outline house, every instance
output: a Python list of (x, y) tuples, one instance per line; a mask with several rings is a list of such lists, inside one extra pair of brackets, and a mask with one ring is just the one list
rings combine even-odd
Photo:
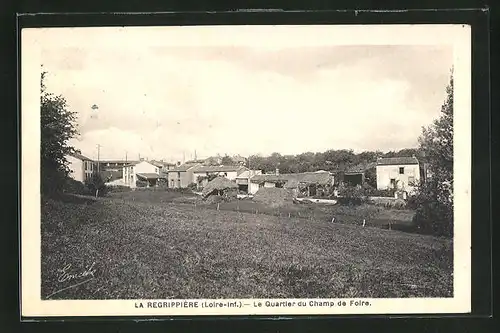
[(142, 161), (138, 162), (134, 162), (124, 166), (123, 169), (123, 183), (127, 186), (134, 188), (137, 187), (137, 180), (146, 182), (146, 187), (154, 186), (158, 186), (158, 180), (164, 177), (160, 172), (160, 168), (159, 166), (148, 161)]
[(377, 183), (377, 189), (381, 190), (392, 189), (400, 190), (409, 194), (413, 193), (415, 189), (415, 185), (420, 181), (420, 168), (418, 159), (414, 156), (410, 157), (402, 157), (380, 158), (377, 161), (376, 169)]
[(245, 170), (236, 177), (236, 182), (238, 186), (238, 190), (242, 192), (249, 193), (256, 193), (259, 188), (258, 184), (254, 183), (251, 183), (250, 180), (253, 176), (258, 175), (262, 175), (262, 170)]
[(193, 180), (192, 182), (197, 184), (201, 187), (203, 187), (207, 184), (209, 180), (209, 176), (221, 176), (226, 178), (230, 180), (235, 180), (239, 175), (248, 170), (248, 169), (242, 166), (223, 166), (225, 165), (213, 166), (199, 165), (192, 169), (193, 175)]
[(167, 176), (168, 188), (185, 188), (194, 182), (193, 169), (201, 164), (193, 163), (194, 164), (189, 163), (189, 164), (185, 163), (187, 164), (177, 165), (175, 168), (168, 170)]
[(315, 196), (329, 191), (334, 184), (334, 176), (329, 172), (323, 171), (325, 172), (309, 172), (299, 173), (281, 174), (277, 172), (274, 174), (262, 174), (253, 176), (250, 180), (252, 184), (249, 190), (251, 194), (255, 194), (262, 187), (266, 188), (273, 187), (291, 189), (295, 196), (301, 195), (308, 196)]
[(70, 170), (69, 176), (75, 180), (82, 182), (84, 182), (92, 177), (93, 173), (97, 170), (96, 167), (96, 163), (91, 159), (83, 155), (78, 153), (74, 153), (66, 156), (66, 160), (68, 161), (68, 166)]

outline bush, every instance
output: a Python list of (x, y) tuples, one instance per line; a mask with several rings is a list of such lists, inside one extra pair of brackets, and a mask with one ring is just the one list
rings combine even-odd
[(136, 180), (136, 187), (148, 187), (148, 182), (146, 181), (140, 180)]
[(193, 183), (189, 184), (187, 188), (192, 191), (196, 191), (198, 188), (198, 187), (197, 183)]
[(122, 192), (128, 192), (132, 190), (130, 187), (121, 185), (116, 185), (118, 186), (108, 186), (108, 192), (117, 192), (115, 193)]
[(446, 198), (439, 197), (439, 193), (443, 191), (439, 189), (439, 185), (434, 180), (419, 186), (417, 195), (414, 196), (409, 199), (408, 206), (416, 210), (414, 222), (421, 232), (441, 236), (445, 236), (449, 237), (453, 236), (453, 203)]
[(108, 191), (108, 186), (106, 186), (105, 182), (99, 174), (95, 174), (87, 181), (86, 182), (86, 186), (89, 190), (92, 195), (96, 195), (101, 197), (106, 195)]
[(339, 195), (338, 202), (343, 205), (359, 205), (365, 202), (365, 196), (363, 188), (359, 186), (347, 186), (343, 185), (345, 186), (340, 186), (339, 191)]
[(92, 195), (92, 194), (89, 188), (83, 183), (79, 181), (77, 181), (71, 178), (67, 178), (65, 182), (63, 188), (63, 192), (67, 193), (83, 195)]

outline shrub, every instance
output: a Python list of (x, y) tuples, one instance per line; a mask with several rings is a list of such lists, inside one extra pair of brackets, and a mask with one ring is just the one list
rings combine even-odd
[(346, 186), (344, 185), (339, 187), (339, 195), (338, 202), (343, 205), (358, 205), (362, 204), (365, 200), (365, 196), (363, 188), (360, 186)]
[(146, 187), (148, 186), (148, 182), (146, 181), (140, 180), (136, 180), (136, 187)]
[(86, 186), (89, 190), (92, 195), (100, 196), (101, 197), (106, 195), (108, 191), (108, 185), (107, 187), (102, 177), (98, 174), (94, 174), (90, 179), (86, 181)]
[(189, 190), (194, 191), (198, 189), (198, 184), (196, 183), (190, 183), (187, 187)]
[(83, 183), (79, 181), (77, 181), (71, 178), (67, 178), (63, 186), (63, 192), (67, 193), (83, 195), (90, 195), (92, 194), (88, 187)]
[(121, 185), (116, 185), (118, 186), (108, 186), (108, 191), (111, 192), (128, 192), (132, 190), (130, 187)]

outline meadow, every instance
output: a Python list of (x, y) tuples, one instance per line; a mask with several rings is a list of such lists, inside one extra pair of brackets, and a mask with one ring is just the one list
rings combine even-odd
[(452, 240), (369, 226), (362, 227), (355, 223), (334, 223), (318, 214), (306, 217), (281, 212), (277, 215), (221, 209), (188, 203), (176, 202), (175, 198), (186, 198), (175, 193), (153, 194), (133, 194), (125, 193), (97, 199), (71, 196), (63, 198), (42, 200), (42, 299), (52, 299), (229, 298), (247, 298), (428, 297), (453, 297), (453, 255)]

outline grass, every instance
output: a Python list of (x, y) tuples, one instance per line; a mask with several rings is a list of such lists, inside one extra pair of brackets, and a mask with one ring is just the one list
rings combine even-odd
[[(42, 209), (42, 299), (61, 299), (215, 298), (368, 297), (452, 297), (452, 244), (450, 240), (428, 236), (350, 225), (328, 223), (324, 221), (217, 210), (166, 202), (129, 201), (115, 198), (101, 198), (90, 200), (43, 200)], [(84, 280), (80, 277), (60, 283), (60, 269), (69, 264), (72, 275), (83, 271), (91, 264), (95, 270), (94, 279), (75, 287), (60, 291)]]

